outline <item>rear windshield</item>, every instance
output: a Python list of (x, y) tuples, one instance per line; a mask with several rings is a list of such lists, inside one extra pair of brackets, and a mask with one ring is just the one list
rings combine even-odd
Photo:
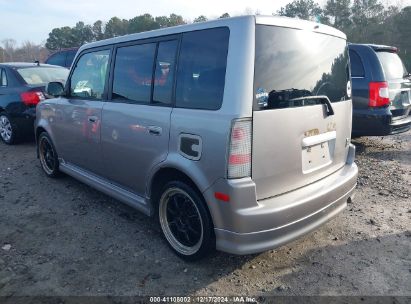
[(400, 79), (401, 79), (408, 74), (406, 69), (402, 61), (399, 56), (395, 53), (390, 52), (386, 52), (378, 51), (377, 55), (383, 67), (385, 75), (387, 80)]
[(71, 66), (75, 56), (77, 52), (78, 51), (74, 50), (72, 51), (68, 51), (67, 54), (66, 62), (65, 66), (68, 67), (70, 67)]
[(349, 79), (349, 63), (346, 40), (333, 36), (301, 30), (263, 25), (257, 25), (256, 30), (255, 73), (255, 82), (254, 86), (255, 92), (255, 110), (273, 109), (295, 107), (323, 103), (325, 96), (332, 102), (348, 100), (347, 87)]
[(43, 84), (54, 81), (65, 83), (68, 76), (69, 70), (64, 68), (44, 67), (30, 67), (26, 68), (21, 68), (17, 69), (17, 71), (28, 85), (36, 85)]
[(53, 65), (64, 66), (65, 66), (66, 56), (66, 52), (59, 52), (57, 53), (52, 55), (47, 59), (45, 63)]

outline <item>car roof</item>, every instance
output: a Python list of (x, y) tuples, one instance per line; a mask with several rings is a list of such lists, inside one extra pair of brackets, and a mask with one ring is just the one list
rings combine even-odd
[(312, 31), (318, 33), (326, 34), (338, 37), (343, 39), (347, 38), (345, 33), (333, 27), (323, 24), (316, 22), (299, 19), (295, 18), (291, 18), (282, 16), (272, 16), (256, 15), (256, 24), (269, 25), (292, 28), (297, 29)]
[(79, 47), (73, 47), (69, 48), (64, 48), (57, 50), (55, 50), (54, 49), (53, 54), (61, 52), (74, 51), (78, 50)]
[[(38, 67), (59, 67), (60, 69), (60, 66), (53, 65), (40, 63), (41, 64), (36, 63), (20, 62), (2, 62), (4, 63), (0, 63), (0, 66), (6, 66), (10, 68), (19, 68)], [(62, 66), (61, 68), (63, 68)]]
[(397, 47), (385, 45), (371, 44), (365, 44), (353, 43), (348, 44), (351, 46), (367, 46), (374, 50), (375, 51), (383, 51), (392, 52), (396, 52), (398, 51)]
[(178, 34), (189, 31), (202, 30), (215, 27), (234, 26), (243, 26), (248, 23), (271, 25), (275, 26), (309, 30), (315, 32), (327, 34), (346, 39), (346, 35), (342, 32), (329, 26), (309, 21), (302, 20), (294, 18), (275, 16), (248, 15), (244, 16), (225, 18), (208, 21), (169, 27), (155, 30), (121, 36), (89, 43), (84, 45), (79, 49), (79, 53), (85, 49), (104, 46), (119, 43), (142, 39), (152, 38), (160, 36)]
[(72, 52), (78, 52), (76, 51), (80, 48), (78, 47), (74, 47), (70, 48), (65, 48), (57, 50), (55, 50), (51, 51), (47, 59), (48, 59), (52, 56), (56, 54)]

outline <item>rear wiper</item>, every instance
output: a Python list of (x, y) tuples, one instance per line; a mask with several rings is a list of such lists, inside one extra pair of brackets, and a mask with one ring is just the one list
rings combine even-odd
[(326, 105), (327, 111), (326, 113), (328, 117), (329, 116), (334, 115), (334, 111), (332, 107), (331, 101), (329, 99), (326, 95), (320, 95), (316, 96), (309, 96), (301, 97), (290, 99), (288, 100), (290, 101), (309, 100), (314, 100), (312, 99), (319, 100), (322, 104)]

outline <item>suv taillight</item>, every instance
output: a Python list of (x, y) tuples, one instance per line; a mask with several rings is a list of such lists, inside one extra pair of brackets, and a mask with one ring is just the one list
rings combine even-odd
[(28, 92), (24, 92), (20, 95), (22, 100), (25, 105), (30, 106), (36, 105), (41, 101), (45, 100), (45, 98), (42, 92), (39, 92), (32, 91)]
[(388, 86), (387, 82), (370, 82), (369, 85), (369, 101), (368, 105), (371, 107), (379, 107), (388, 105), (390, 103)]
[(251, 157), (252, 135), (252, 123), (251, 119), (242, 119), (238, 120), (234, 120), (232, 126), (231, 130), (229, 150), (228, 161), (228, 177), (230, 179), (247, 177), (251, 176)]

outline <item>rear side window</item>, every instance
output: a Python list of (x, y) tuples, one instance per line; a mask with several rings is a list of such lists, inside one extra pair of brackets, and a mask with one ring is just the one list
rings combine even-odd
[(325, 95), (332, 102), (348, 100), (347, 87), (349, 79), (349, 60), (346, 40), (338, 37), (309, 31), (263, 25), (256, 25), (255, 65), (255, 110), (275, 109), (282, 108), (297, 107), (322, 103)]
[(389, 52), (385, 52), (379, 51), (377, 55), (383, 67), (385, 75), (387, 79), (387, 80), (400, 79), (401, 79), (408, 74), (408, 73), (402, 61), (398, 55), (399, 54)]
[(0, 69), (0, 86), (7, 86), (8, 83), (6, 73), (4, 69)]
[(355, 51), (351, 50), (349, 52), (350, 57), (351, 69), (351, 75), (354, 77), (364, 77), (365, 75), (364, 71), (364, 67), (362, 63), (361, 59), (357, 53)]
[(77, 97), (91, 99), (101, 99), (104, 91), (107, 72), (108, 60), (109, 60), (110, 50), (101, 50), (103, 51), (98, 51), (87, 53), (81, 56), (77, 62), (71, 77), (70, 86), (70, 95), (73, 97)]
[(218, 110), (222, 105), (224, 90), (227, 58), (229, 35), (229, 28), (215, 28), (206, 30), (184, 33), (182, 39), (177, 77), (176, 96), (176, 107), (196, 109)]
[(133, 103), (150, 103), (153, 67), (156, 48), (156, 43), (151, 43), (147, 44), (143, 44), (123, 47), (118, 48), (117, 50), (115, 62), (112, 95), (112, 100), (125, 101)]
[(60, 52), (58, 53), (57, 53), (48, 58), (46, 62), (48, 64), (61, 66), (65, 66), (66, 58), (66, 52)]
[(175, 66), (176, 52), (178, 44), (178, 40), (159, 42), (156, 63), (153, 97), (153, 103), (171, 104), (172, 98), (174, 80)]

